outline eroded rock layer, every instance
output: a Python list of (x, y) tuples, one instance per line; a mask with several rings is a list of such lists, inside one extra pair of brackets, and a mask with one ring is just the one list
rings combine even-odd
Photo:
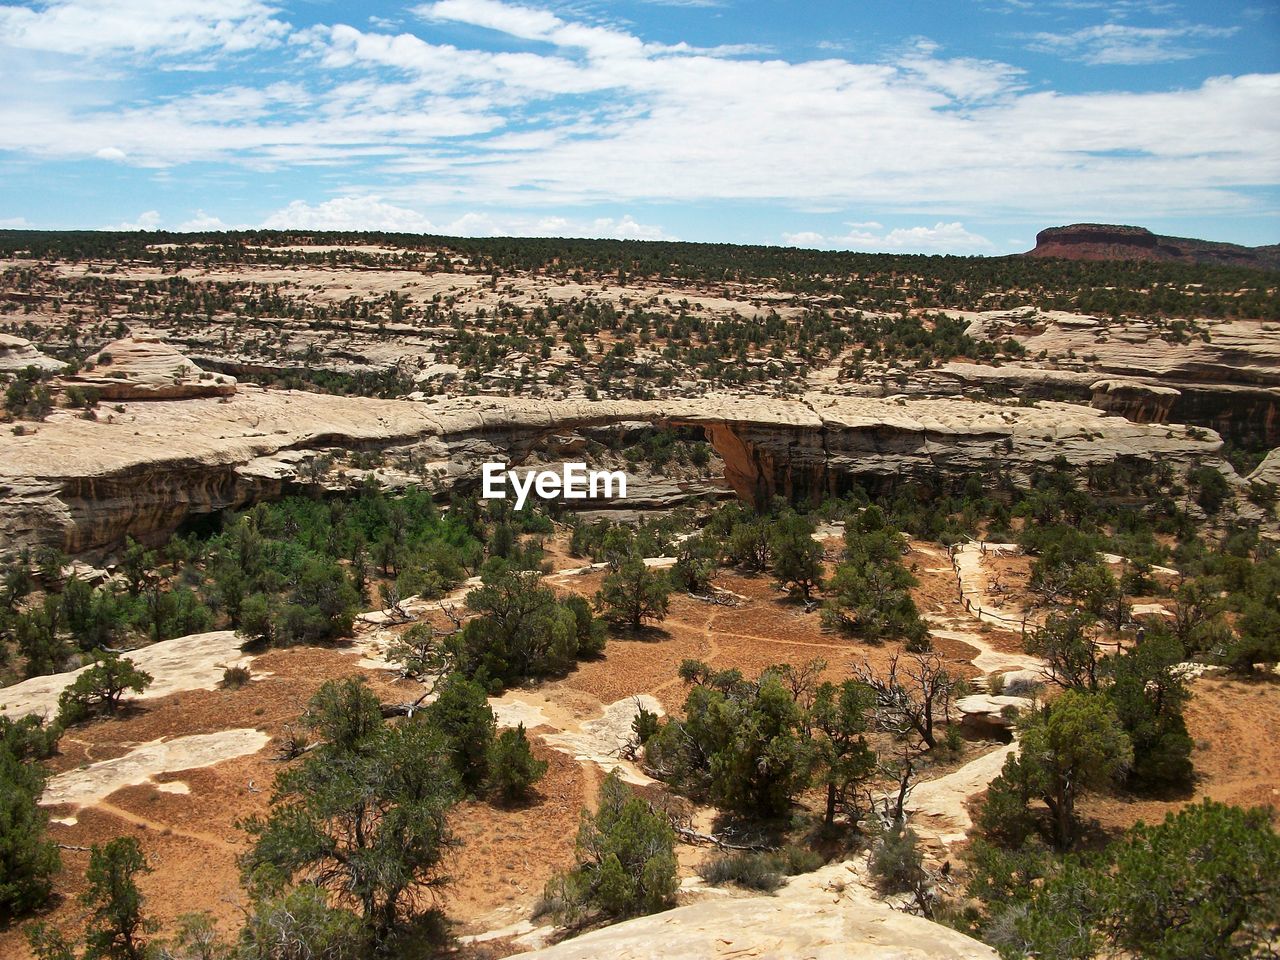
[[(440, 489), (476, 482), (484, 461), (520, 463), (557, 435), (580, 429), (632, 422), (701, 428), (723, 461), (726, 479), (741, 498), (758, 503), (776, 495), (797, 499), (838, 492), (854, 477), (962, 476), (998, 462), (1016, 474), (1059, 458), (1079, 468), (1128, 456), (1186, 465), (1216, 458), (1221, 442), (1215, 434), (1167, 424), (1139, 424), (1087, 407), (1056, 403), (1024, 406), (951, 399), (868, 398), (812, 393), (790, 401), (718, 395), (677, 401), (533, 401), (495, 397), (455, 398), (433, 402), (382, 400), (243, 388), (230, 397), (133, 402), (93, 422), (60, 412), (27, 436), (0, 435), (0, 549), (9, 554), (25, 546), (54, 545), (73, 554), (114, 550), (127, 535), (149, 543), (164, 539), (186, 518), (276, 497), (293, 483), (316, 482), (323, 459), (354, 450), (379, 451), (414, 464), (418, 477)], [(341, 486), (341, 471), (326, 482)]]

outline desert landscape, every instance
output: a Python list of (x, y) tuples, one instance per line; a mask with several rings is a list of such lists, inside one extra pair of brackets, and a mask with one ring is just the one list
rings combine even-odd
[[(49, 957), (112, 923), (166, 956), (340, 957), (378, 948), (402, 955), (595, 957), (700, 956), (1050, 956), (1071, 916), (1052, 898), (1151, 842), (1192, 843), (1187, 831), (1245, 831), (1255, 861), (1238, 877), (1241, 915), (1193, 928), (1247, 957), (1275, 947), (1280, 711), (1277, 519), (1280, 341), (1274, 274), (1248, 266), (1026, 258), (987, 264), (797, 253), (731, 252), (739, 280), (683, 279), (707, 252), (606, 242), (567, 248), (384, 235), (170, 238), (10, 233), (0, 271), (7, 423), (0, 439), (4, 581), (3, 711), (16, 875), (31, 875), (0, 937), (4, 955)], [(535, 499), (523, 509), (479, 496), (481, 467), (491, 461), (531, 470), (577, 462), (627, 475), (627, 497)], [(1131, 949), (1136, 925), (1122, 869), (1084, 914), (1093, 950)], [(1218, 873), (1186, 879), (1156, 851), (1140, 867), (1202, 900), (1223, 894)], [(132, 919), (102, 920), (103, 871), (138, 894)], [(407, 872), (396, 882), (362, 875), (355, 854)], [(384, 777), (408, 762), (436, 771), (409, 785)], [(435, 829), (391, 827), (402, 808)]]
[(0, 960), (1278, 960), (1280, 932), (1280, 4), (1238, 0), (972, 0), (906, 4), (810, 0), (0, 0)]

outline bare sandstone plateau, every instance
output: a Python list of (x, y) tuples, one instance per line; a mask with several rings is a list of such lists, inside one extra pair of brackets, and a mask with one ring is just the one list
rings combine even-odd
[(522, 955), (532, 960), (592, 960), (607, 957), (617, 960), (664, 960), (672, 956), (692, 960), (719, 960), (727, 957), (826, 960), (994, 960), (998, 955), (989, 947), (940, 924), (899, 911), (868, 896), (851, 877), (849, 864), (836, 864), (792, 880), (773, 897), (707, 900), (591, 932), (548, 948)]

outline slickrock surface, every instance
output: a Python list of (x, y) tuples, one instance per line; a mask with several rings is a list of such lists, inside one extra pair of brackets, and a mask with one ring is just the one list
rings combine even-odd
[[(234, 630), (223, 630), (174, 638), (157, 642), (126, 654), (138, 668), (152, 675), (153, 681), (142, 694), (128, 693), (125, 698), (132, 700), (150, 700), (193, 689), (214, 689), (228, 666), (246, 666), (254, 658), (241, 651), (244, 641)], [(0, 715), (18, 716), (33, 713), (52, 719), (58, 713), (58, 697), (88, 665), (77, 670), (35, 677), (0, 689)]]
[(254, 728), (237, 728), (213, 733), (184, 736), (137, 745), (124, 755), (65, 772), (55, 777), (48, 784), (40, 802), (47, 806), (64, 805), (87, 806), (103, 800), (122, 787), (150, 782), (157, 775), (203, 767), (260, 751), (270, 740), (269, 735)]
[(995, 365), (952, 361), (933, 367), (864, 377), (841, 385), (849, 393), (881, 396), (896, 393), (938, 396), (1010, 392), (1029, 399), (1051, 399), (1091, 404), (1113, 414), (1147, 422), (1167, 421), (1200, 425), (1247, 444), (1280, 445), (1280, 323), (1254, 320), (1197, 320), (1195, 330), (1177, 331), (1140, 318), (1115, 320), (1029, 307), (1003, 311), (942, 311), (949, 316), (968, 321), (967, 333), (976, 339), (998, 342), (1013, 338), (1026, 348), (1026, 359)]
[(13, 373), (32, 367), (42, 371), (61, 371), (65, 365), (60, 361), (44, 355), (26, 339), (0, 333), (0, 373)]
[(201, 370), (194, 362), (170, 345), (155, 337), (135, 335), (112, 342), (89, 359), (86, 368), (64, 380), (65, 384), (94, 389), (103, 400), (170, 399), (233, 395), (236, 391), (236, 378), (221, 374), (215, 375)]
[(842, 863), (793, 879), (774, 896), (709, 900), (609, 926), (544, 949), (520, 955), (531, 960), (653, 960), (720, 960), (724, 958), (839, 960), (993, 960), (998, 955), (987, 946), (946, 927), (897, 910), (866, 895)]

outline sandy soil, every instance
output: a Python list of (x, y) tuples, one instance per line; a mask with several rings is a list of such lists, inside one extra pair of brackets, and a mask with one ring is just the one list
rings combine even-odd
[(1101, 835), (1097, 839), (1113, 836), (1139, 820), (1154, 824), (1185, 804), (1204, 797), (1244, 807), (1271, 805), (1275, 822), (1280, 826), (1280, 752), (1275, 748), (1280, 739), (1280, 679), (1273, 675), (1248, 680), (1223, 676), (1197, 678), (1189, 684), (1193, 695), (1185, 710), (1186, 725), (1195, 745), (1192, 758), (1195, 769), (1195, 782), (1189, 790), (1161, 796), (1095, 795), (1085, 797), (1079, 812), (1086, 821), (1093, 820)]

